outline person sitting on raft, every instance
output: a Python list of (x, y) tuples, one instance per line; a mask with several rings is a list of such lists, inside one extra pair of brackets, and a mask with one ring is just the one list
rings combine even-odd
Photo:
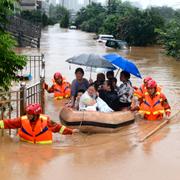
[(130, 80), (130, 73), (126, 72), (127, 71), (122, 71), (120, 74), (120, 81), (124, 82), (118, 87), (117, 91), (119, 102), (119, 110), (121, 110), (125, 109), (130, 108), (133, 95), (133, 90), (134, 92), (131, 81)]
[(106, 80), (103, 85), (103, 88), (97, 92), (99, 92), (99, 97), (108, 104), (109, 107), (111, 108), (115, 111), (119, 111), (119, 102), (117, 93), (114, 88), (112, 79), (110, 80)]
[(85, 91), (86, 91), (89, 85), (89, 83), (87, 79), (83, 78), (84, 74), (84, 70), (81, 68), (77, 68), (75, 71), (75, 73), (76, 79), (73, 80), (71, 86), (71, 102), (66, 106), (70, 107), (74, 107), (75, 100), (75, 96), (78, 92), (81, 89)]
[(170, 118), (171, 110), (170, 106), (166, 97), (160, 90), (157, 85), (156, 81), (152, 80), (148, 81), (146, 86), (147, 90), (147, 92), (143, 94), (142, 98), (138, 100), (140, 101), (139, 106), (130, 109), (133, 110), (139, 110), (139, 113), (142, 113), (144, 117), (144, 119), (149, 120), (160, 120), (163, 118), (164, 112), (168, 118), (169, 116)]
[(42, 109), (40, 105), (38, 104), (31, 104), (26, 107), (26, 115), (13, 119), (0, 120), (0, 129), (18, 129), (18, 134), (21, 140), (24, 141), (31, 143), (38, 144), (48, 144), (52, 143), (52, 133), (58, 133), (66, 135), (68, 134), (72, 134), (78, 132), (78, 130), (76, 129), (70, 129), (58, 123), (56, 123), (50, 120), (50, 118), (46, 115), (44, 114), (40, 114), (42, 113)]
[(105, 75), (102, 73), (98, 73), (96, 78), (96, 82), (95, 80), (94, 83), (98, 88), (99, 89), (97, 90), (102, 89), (102, 87), (105, 81)]
[(99, 88), (94, 84), (93, 83), (89, 85), (89, 87), (85, 93), (80, 97), (79, 108), (80, 111), (93, 111), (108, 112), (112, 112), (113, 110), (99, 97), (98, 96), (97, 88)]
[(118, 88), (117, 83), (117, 78), (115, 77), (111, 78), (110, 80), (112, 83), (112, 85), (115, 91), (117, 92)]
[(114, 71), (107, 71), (106, 76), (107, 80), (112, 80), (110, 79), (114, 78)]
[(76, 96), (75, 97), (75, 101), (74, 108), (75, 110), (79, 110), (79, 105), (80, 97), (86, 92), (82, 89), (81, 89), (79, 90), (78, 91), (78, 92)]
[(45, 84), (45, 89), (46, 89), (48, 93), (54, 93), (55, 100), (56, 99), (60, 99), (60, 100), (64, 98), (69, 98), (71, 94), (70, 83), (69, 83), (64, 79), (66, 78), (63, 78), (60, 72), (56, 72), (54, 75), (53, 84), (49, 89), (47, 84)]

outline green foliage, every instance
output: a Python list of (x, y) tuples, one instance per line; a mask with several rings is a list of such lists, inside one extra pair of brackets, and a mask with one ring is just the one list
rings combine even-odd
[(14, 80), (18, 80), (16, 76), (17, 72), (22, 69), (26, 64), (26, 59), (24, 56), (18, 55), (13, 51), (14, 45), (15, 47), (15, 42), (11, 37), (11, 36), (5, 33), (1, 33), (0, 36), (0, 87), (2, 87), (6, 89), (10, 86), (12, 81)]
[(99, 27), (101, 27), (104, 19), (104, 13), (100, 13), (102, 14), (98, 14), (95, 18), (91, 18), (88, 20), (83, 22), (80, 27), (82, 30), (89, 32), (95, 32), (97, 33), (99, 31)]
[(91, 32), (106, 34), (111, 34), (120, 39), (127, 41), (130, 45), (145, 46), (155, 44), (160, 42), (164, 44), (168, 54), (173, 56), (179, 58), (179, 53), (180, 49), (179, 44), (180, 35), (179, 30), (180, 10), (176, 10), (176, 11), (169, 7), (152, 7), (145, 10), (139, 9), (133, 6), (130, 2), (118, 0), (107, 0), (108, 4), (106, 8), (97, 3), (93, 3), (85, 8), (83, 8), (77, 13), (76, 24), (77, 27), (84, 31)]
[(17, 72), (23, 68), (26, 64), (26, 59), (24, 56), (18, 55), (13, 51), (14, 46), (15, 48), (16, 43), (9, 34), (6, 33), (4, 27), (8, 22), (7, 18), (6, 17), (7, 13), (10, 14), (13, 10), (13, 0), (1, 0), (0, 3), (0, 8), (1, 12), (0, 17), (0, 24), (4, 24), (1, 26), (0, 33), (0, 88), (2, 88), (8, 90), (10, 85), (11, 85), (11, 82), (15, 80), (15, 81), (18, 80), (16, 76)]
[(118, 26), (118, 32), (117, 36), (125, 40), (130, 44), (132, 45), (145, 46), (147, 45), (156, 43), (158, 33), (155, 32), (155, 29), (164, 26), (164, 22), (162, 17), (156, 12), (152, 9), (146, 9), (145, 11), (141, 11), (137, 9), (133, 12), (131, 14), (120, 19)]
[(163, 30), (161, 29), (157, 29), (157, 31), (161, 36), (161, 40), (164, 45), (164, 47), (166, 50), (167, 54), (174, 57), (178, 59), (180, 59), (180, 20), (178, 16), (177, 17), (170, 21)]
[(117, 35), (117, 25), (119, 21), (119, 16), (117, 15), (115, 15), (111, 14), (113, 15), (106, 16), (106, 18), (103, 23), (100, 29), (99, 28), (99, 33), (104, 34), (111, 34), (115, 36)]
[(4, 28), (5, 26), (8, 22), (7, 16), (12, 14), (13, 4), (14, 0), (0, 0), (0, 31), (4, 31)]
[(60, 23), (60, 26), (64, 28), (67, 28), (69, 25), (70, 16), (70, 12), (64, 7), (59, 5), (57, 6), (55, 6), (51, 4), (49, 10), (49, 14), (50, 20), (52, 24)]
[(64, 9), (64, 12), (61, 18), (60, 23), (60, 27), (64, 28), (68, 28), (69, 26), (69, 24), (70, 14), (68, 10)]
[[(84, 31), (86, 29), (86, 31), (91, 32), (98, 32), (97, 28), (98, 29), (101, 25), (103, 20), (104, 17), (105, 19), (105, 14), (103, 14), (104, 16), (102, 19), (102, 13), (105, 13), (105, 8), (100, 5), (102, 4), (92, 3), (93, 4), (89, 5), (85, 8), (80, 9), (80, 10), (77, 14), (77, 19), (76, 17), (75, 23), (77, 27), (81, 27)], [(93, 31), (91, 30), (95, 29), (95, 31)], [(98, 25), (98, 27), (95, 27), (96, 26)], [(100, 20), (101, 22), (101, 23), (99, 22)], [(92, 27), (93, 25), (94, 27)], [(85, 26), (86, 28), (84, 28)]]
[(164, 18), (164, 20), (168, 22), (170, 20), (173, 18), (174, 18), (175, 12), (172, 8), (165, 6), (161, 7), (154, 7), (150, 8), (152, 9), (160, 14), (160, 16)]
[(27, 20), (35, 24), (40, 24), (44, 27), (45, 26), (47, 26), (49, 21), (47, 16), (46, 14), (41, 12), (40, 10), (35, 10), (31, 11), (25, 10), (27, 11), (23, 11), (22, 10), (21, 15), (22, 18)]

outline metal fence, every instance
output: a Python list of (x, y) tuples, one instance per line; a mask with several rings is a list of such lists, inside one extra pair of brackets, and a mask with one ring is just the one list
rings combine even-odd
[[(44, 113), (44, 89), (43, 87), (45, 79), (45, 64), (44, 55), (40, 55), (42, 56), (28, 56), (28, 65), (20, 72), (21, 74), (26, 73), (31, 73), (34, 81), (33, 81), (34, 83), (36, 78), (37, 79), (36, 83), (29, 85), (25, 82), (21, 82), (20, 84), (20, 88), (6, 92), (1, 92), (0, 95), (0, 119), (10, 119), (15, 118), (21, 116), (25, 114), (25, 109), (26, 105), (34, 103), (40, 103)], [(0, 130), (2, 131), (2, 135), (4, 134), (4, 130)], [(11, 131), (9, 131), (10, 135)]]
[(20, 47), (27, 47), (25, 46), (35, 47), (39, 48), (40, 46), (41, 30), (41, 26), (39, 25), (35, 25), (26, 20), (22, 19), (21, 17), (15, 16), (11, 16), (8, 18), (9, 22), (6, 26), (6, 30), (13, 36), (16, 38), (18, 43)]

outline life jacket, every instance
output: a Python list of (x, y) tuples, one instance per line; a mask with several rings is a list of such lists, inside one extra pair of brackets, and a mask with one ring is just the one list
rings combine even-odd
[[(134, 90), (134, 94), (133, 95), (139, 98), (142, 98), (144, 96), (142, 95), (147, 95), (148, 93), (147, 94), (147, 89), (145, 85), (143, 84), (139, 87), (141, 88), (135, 89)], [(161, 92), (161, 89), (163, 89), (159, 86), (157, 86), (156, 90), (157, 92)]]
[(51, 144), (52, 142), (52, 132), (49, 128), (47, 124), (47, 116), (41, 114), (35, 125), (34, 130), (33, 130), (29, 120), (28, 119), (26, 115), (21, 117), (21, 122), (22, 126), (18, 131), (18, 135), (19, 135), (21, 140), (24, 141), (31, 143), (38, 144)]
[(63, 78), (62, 85), (57, 84), (53, 78), (54, 92), (54, 97), (57, 99), (69, 98), (71, 94), (70, 84)]
[(163, 115), (165, 111), (164, 110), (164, 106), (163, 108), (162, 103), (163, 99), (161, 98), (161, 94), (158, 90), (153, 98), (151, 98), (148, 92), (146, 92), (143, 98), (143, 102), (141, 103), (139, 108), (140, 108), (139, 112), (143, 114), (144, 114), (144, 118), (148, 120), (159, 120), (163, 118)]

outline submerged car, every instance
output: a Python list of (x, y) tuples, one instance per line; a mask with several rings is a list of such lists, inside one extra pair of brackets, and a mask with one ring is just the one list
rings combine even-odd
[(99, 36), (98, 34), (97, 41), (98, 42), (103, 43), (107, 43), (105, 42), (110, 39), (114, 39), (114, 37), (115, 36), (111, 35), (100, 34)]
[(120, 40), (114, 39), (111, 39), (107, 40), (107, 41), (105, 45), (106, 46), (111, 48), (120, 49), (128, 49), (128, 45), (127, 42)]
[(74, 25), (72, 25), (68, 28), (71, 29), (76, 29), (78, 28)]

